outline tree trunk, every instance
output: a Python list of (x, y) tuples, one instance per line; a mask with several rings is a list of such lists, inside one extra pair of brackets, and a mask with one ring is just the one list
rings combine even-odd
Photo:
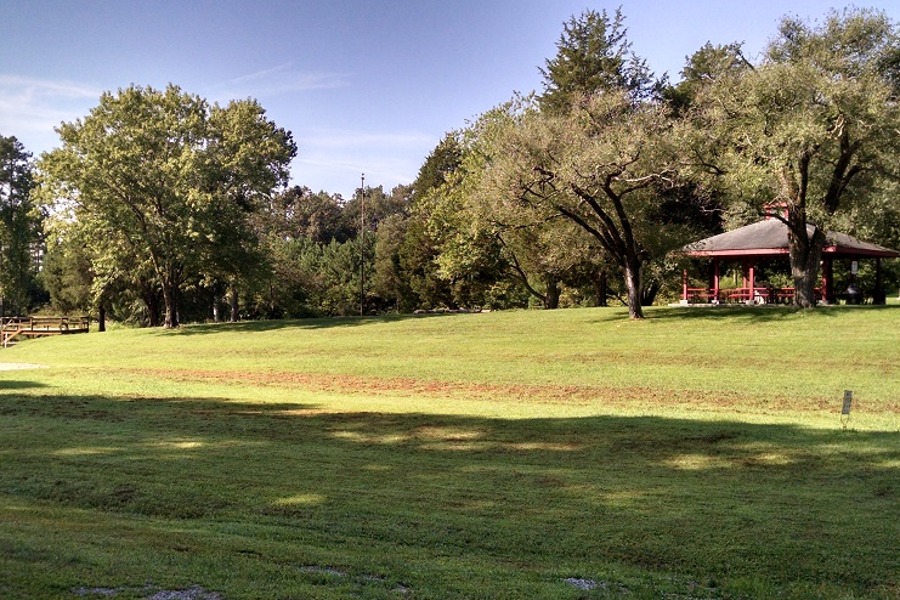
[(548, 276), (546, 279), (546, 292), (544, 296), (544, 307), (547, 309), (557, 309), (559, 305), (560, 295), (561, 294), (558, 282), (556, 278), (552, 276)]
[(606, 271), (600, 271), (591, 279), (594, 287), (596, 300), (596, 306), (601, 307), (608, 307), (608, 284)]
[(647, 285), (645, 285), (641, 293), (641, 302), (642, 306), (652, 306), (659, 291), (660, 287), (659, 283), (654, 282)]
[(177, 306), (178, 302), (178, 285), (168, 281), (163, 283), (163, 296), (165, 308), (164, 327), (168, 329), (179, 327), (179, 323)]
[(644, 319), (641, 303), (641, 288), (640, 261), (636, 258), (626, 258), (625, 276), (627, 291), (627, 301), (630, 319)]
[(106, 310), (105, 306), (102, 302), (98, 307), (98, 332), (106, 332)]
[(230, 289), (230, 320), (233, 324), (240, 320), (239, 307), (239, 299), (238, 292), (235, 286)]
[(815, 307), (817, 300), (815, 288), (818, 280), (818, 272), (822, 251), (822, 245), (813, 243), (811, 248), (791, 250), (791, 269), (795, 290), (794, 305), (799, 308), (810, 308)]
[(147, 309), (148, 321), (149, 327), (157, 327), (161, 324), (160, 313), (160, 302), (158, 290), (151, 284), (144, 285), (143, 299)]
[[(789, 248), (792, 278), (794, 283), (794, 306), (801, 308), (814, 308), (817, 300), (815, 290), (818, 279), (820, 262), (825, 243), (825, 235), (821, 229), (816, 228), (812, 236), (806, 235), (805, 220), (801, 223), (797, 217), (789, 215), (792, 225), (789, 237)], [(795, 233), (802, 223), (801, 236)]]

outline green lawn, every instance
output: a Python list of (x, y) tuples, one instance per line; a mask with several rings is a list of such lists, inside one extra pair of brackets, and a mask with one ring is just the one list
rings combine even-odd
[[(837, 307), (798, 312), (785, 309), (650, 309), (647, 322), (631, 322), (621, 309), (600, 309), (198, 325), (175, 331), (125, 329), (33, 341), (0, 352), (0, 363), (33, 363), (42, 369), (0, 371), (0, 598), (149, 598), (166, 591), (191, 590), (195, 598), (549, 598), (900, 598), (900, 305), (884, 307)], [(853, 412), (845, 431), (839, 413), (844, 389), (854, 390)]]

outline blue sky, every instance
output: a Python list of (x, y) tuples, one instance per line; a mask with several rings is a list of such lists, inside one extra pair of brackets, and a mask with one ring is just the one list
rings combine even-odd
[[(658, 75), (666, 71), (675, 81), (686, 57), (707, 42), (743, 41), (749, 55), (758, 54), (785, 13), (815, 20), (840, 3), (815, 0), (624, 0), (617, 2), (554, 0), (148, 0), (0, 0), (0, 135), (16, 135), (35, 156), (58, 145), (54, 126), (86, 115), (102, 92), (138, 84), (161, 88), (170, 82), (220, 104), (234, 98), (256, 97), (277, 124), (292, 131), (300, 151), (292, 166), (293, 183), (350, 197), (365, 172), (367, 185), (384, 185), (385, 189), (412, 181), (425, 158), (446, 132), (457, 128), (519, 92), (541, 89), (540, 66), (553, 54), (565, 19), (588, 8), (613, 12), (621, 3), (633, 48)], [(876, 0), (858, 5), (883, 9), (895, 20), (900, 19), (900, 0)]]

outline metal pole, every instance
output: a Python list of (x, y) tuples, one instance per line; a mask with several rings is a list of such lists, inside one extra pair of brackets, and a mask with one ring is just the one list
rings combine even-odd
[(365, 213), (364, 199), (365, 197), (365, 176), (363, 172), (361, 176), (360, 201), (360, 230), (359, 237), (360, 259), (360, 315), (364, 316), (364, 287), (365, 283), (364, 262), (365, 258), (364, 251)]

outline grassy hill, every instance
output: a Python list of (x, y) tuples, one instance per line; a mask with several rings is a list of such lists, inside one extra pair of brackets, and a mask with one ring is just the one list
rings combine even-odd
[[(0, 352), (0, 362), (39, 364), (41, 369), (0, 371), (0, 598), (146, 597), (172, 590), (224, 598), (900, 598), (900, 359), (900, 307), (833, 307), (805, 312), (777, 309), (653, 309), (647, 322), (633, 322), (616, 309), (366, 318), (189, 326), (177, 331), (127, 329), (27, 342)], [(844, 389), (854, 390), (855, 404), (845, 431), (839, 414)]]

